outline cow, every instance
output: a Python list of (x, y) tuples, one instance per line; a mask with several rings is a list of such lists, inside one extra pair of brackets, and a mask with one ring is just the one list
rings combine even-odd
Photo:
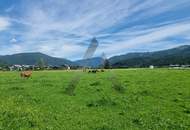
[(24, 71), (20, 73), (20, 76), (23, 78), (30, 78), (32, 75), (32, 71)]
[(101, 71), (101, 72), (105, 72), (102, 68)]
[(94, 74), (98, 72), (100, 72), (96, 69), (92, 69), (94, 70), (89, 70), (88, 73), (94, 73)]

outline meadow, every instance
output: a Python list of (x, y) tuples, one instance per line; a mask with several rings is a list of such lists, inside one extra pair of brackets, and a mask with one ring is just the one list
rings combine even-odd
[(44, 71), (34, 72), (31, 78), (27, 79), (20, 78), (19, 72), (0, 72), (0, 130), (146, 130), (150, 129), (155, 130), (190, 130), (190, 70), (148, 69), (123, 69), (121, 70), (109, 70), (95, 74), (90, 74), (78, 71)]

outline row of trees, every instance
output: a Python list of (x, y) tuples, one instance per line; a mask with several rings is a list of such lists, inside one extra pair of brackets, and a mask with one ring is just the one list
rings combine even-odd
[[(43, 59), (42, 58), (38, 61), (37, 65), (40, 69), (44, 69), (47, 65)], [(110, 69), (111, 67), (110, 63), (108, 59), (105, 59), (103, 64), (103, 68), (106, 69)], [(76, 70), (77, 66), (74, 67), (72, 67), (70, 68), (75, 68)], [(80, 66), (77, 67), (80, 68)]]
[(123, 60), (117, 62), (113, 64), (112, 65), (113, 68), (125, 68), (132, 67), (130, 68), (134, 67), (139, 68), (150, 67), (148, 66), (153, 65), (159, 67), (167, 67), (171, 65), (190, 65), (190, 58), (186, 56), (166, 56), (164, 57), (139, 57)]

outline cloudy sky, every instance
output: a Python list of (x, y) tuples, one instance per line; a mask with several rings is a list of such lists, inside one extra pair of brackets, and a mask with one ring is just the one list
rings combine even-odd
[(0, 0), (0, 55), (11, 54), (25, 52), (41, 52), (53, 56), (66, 58), (74, 60), (82, 58), (87, 48), (90, 41), (95, 36), (99, 42), (99, 46), (97, 49), (95, 56), (100, 56), (104, 51), (107, 57), (131, 52), (152, 51), (175, 47), (181, 45), (190, 44), (190, 0)]

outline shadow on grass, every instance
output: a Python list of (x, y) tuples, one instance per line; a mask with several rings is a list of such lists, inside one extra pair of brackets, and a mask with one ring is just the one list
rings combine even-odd
[(101, 84), (100, 81), (94, 81), (96, 82), (90, 83), (90, 86), (99, 86)]
[(93, 129), (94, 130), (117, 130), (112, 128), (111, 128), (108, 126), (101, 126)]
[(87, 105), (85, 106), (90, 107), (96, 107), (111, 106), (115, 106), (118, 104), (116, 102), (111, 99), (111, 98), (106, 96), (102, 96), (101, 98), (87, 102)]
[(12, 91), (19, 90), (24, 90), (24, 88), (22, 87), (12, 87), (10, 88), (8, 89), (10, 90), (14, 90)]

